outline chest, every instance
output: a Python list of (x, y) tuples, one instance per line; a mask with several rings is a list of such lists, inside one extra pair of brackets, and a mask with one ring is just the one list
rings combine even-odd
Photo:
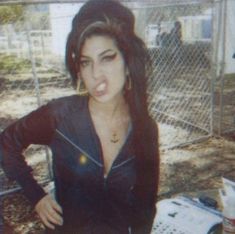
[(122, 152), (127, 139), (127, 130), (125, 129), (119, 129), (117, 133), (114, 133), (118, 135), (117, 136), (115, 135), (113, 139), (109, 131), (102, 129), (96, 129), (97, 135), (98, 135), (98, 139), (100, 143), (101, 149), (101, 154), (103, 162), (104, 168), (104, 173), (106, 177), (112, 166), (112, 165), (117, 158)]
[(128, 121), (120, 123), (116, 125), (114, 124), (113, 126), (109, 124), (107, 124), (103, 121), (99, 121), (95, 118), (93, 118), (93, 123), (94, 131), (97, 137), (97, 142), (98, 140), (101, 150), (101, 154), (104, 166), (104, 174), (107, 175), (111, 169), (112, 165), (116, 159), (123, 150), (127, 141), (130, 130), (129, 127), (129, 123)]
[[(57, 127), (54, 138), (51, 145), (54, 165), (54, 171), (63, 183), (74, 184), (80, 183), (97, 184), (104, 183), (104, 176), (109, 181), (115, 178), (118, 184), (124, 184), (130, 180), (130, 184), (133, 184), (133, 177), (129, 175), (131, 174), (135, 175), (135, 159), (132, 146), (132, 137), (129, 133), (123, 140), (116, 143), (111, 143), (107, 135), (102, 132), (99, 136), (99, 132), (95, 130), (93, 125), (88, 122), (87, 123), (87, 118), (84, 118), (85, 121), (80, 120), (79, 124), (75, 124), (73, 119), (69, 121), (62, 122)], [(124, 131), (122, 134), (126, 134)]]

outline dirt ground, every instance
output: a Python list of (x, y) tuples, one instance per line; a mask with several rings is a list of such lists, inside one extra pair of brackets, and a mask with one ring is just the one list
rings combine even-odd
[[(235, 181), (235, 135), (228, 138), (209, 138), (201, 142), (189, 145), (183, 148), (177, 148), (173, 150), (161, 150), (160, 178), (159, 195), (159, 200), (176, 195), (180, 193), (184, 193), (202, 191), (210, 189), (217, 189), (222, 187), (221, 177), (225, 177)], [(35, 212), (23, 195), (22, 190), (2, 197), (1, 196), (3, 209), (2, 211), (5, 227), (4, 234), (38, 234), (43, 233), (43, 226), (40, 221)], [(0, 130), (16, 119), (38, 106), (33, 90), (26, 89), (7, 90), (7, 96), (3, 93), (2, 95), (0, 109)], [(34, 169), (35, 177), (40, 181), (45, 181), (48, 177), (48, 173), (47, 166), (42, 156), (42, 152), (40, 148), (34, 149), (28, 153), (33, 155), (29, 160)], [(177, 139), (179, 140), (187, 138), (188, 132), (181, 132), (179, 136), (178, 128), (171, 132), (167, 125), (162, 125), (160, 128), (160, 144), (163, 149), (167, 142)], [(53, 83), (53, 93), (49, 87), (44, 87), (41, 91), (42, 99), (46, 101), (55, 97), (68, 95), (74, 92), (70, 89), (60, 87), (56, 90)], [(7, 184), (8, 188), (15, 187), (15, 183), (1, 181), (1, 170), (0, 172), (0, 185)]]
[[(222, 187), (222, 183), (221, 178), (224, 177), (235, 181), (235, 138), (226, 139), (224, 138), (209, 138), (209, 139), (199, 143), (190, 145), (183, 148), (165, 151), (161, 152), (160, 177), (160, 183), (159, 200), (182, 193), (201, 191), (212, 189), (217, 189)], [(8, 234), (12, 233), (29, 234), (37, 233), (38, 234), (43, 233), (43, 226), (32, 208), (21, 192), (17, 192), (3, 198), (3, 215), (6, 228), (4, 233)], [(37, 162), (35, 170), (40, 174), (45, 174), (46, 168), (41, 162)]]

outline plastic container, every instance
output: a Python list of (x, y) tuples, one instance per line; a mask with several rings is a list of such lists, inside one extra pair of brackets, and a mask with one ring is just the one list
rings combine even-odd
[(228, 197), (224, 206), (223, 213), (223, 234), (235, 234), (235, 197)]

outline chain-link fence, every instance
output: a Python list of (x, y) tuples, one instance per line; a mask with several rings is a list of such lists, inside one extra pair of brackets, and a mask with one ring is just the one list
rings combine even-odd
[[(216, 44), (219, 34), (214, 33), (221, 16), (218, 5), (223, 1), (157, 1), (139, 2), (128, 1), (124, 3), (131, 7), (136, 17), (136, 31), (145, 41), (153, 62), (154, 71), (149, 82), (148, 92), (149, 96), (149, 109), (153, 118), (159, 123), (161, 149), (168, 149), (203, 139), (211, 135), (215, 126), (222, 122), (225, 111), (229, 124), (234, 124), (234, 116), (228, 107), (223, 106), (223, 94), (226, 86), (231, 95), (231, 83), (229, 79), (224, 82), (218, 78), (217, 86), (215, 86), (216, 76), (221, 78), (224, 72), (220, 70), (219, 76), (216, 68), (217, 62)], [(81, 5), (81, 3), (39, 4), (13, 4), (0, 4), (0, 132), (8, 125), (32, 110), (54, 98), (74, 94), (70, 80), (66, 73), (64, 65), (64, 56), (66, 36), (70, 29), (71, 20)], [(45, 165), (45, 160), (49, 161), (49, 151), (37, 146), (32, 146), (25, 154), (30, 164), (35, 168), (35, 176), (42, 182), (50, 178), (50, 171)], [(15, 184), (8, 184), (0, 171), (2, 180), (6, 186), (2, 186), (4, 194), (7, 188), (15, 188)], [(231, 108), (232, 99), (228, 104)], [(231, 125), (225, 126), (226, 130)]]
[(150, 110), (154, 118), (159, 122), (161, 142), (162, 148), (169, 148), (195, 141), (208, 137), (211, 133), (212, 95), (211, 88), (212, 86), (211, 69), (212, 29), (212, 9), (213, 5), (211, 3), (195, 4), (184, 4), (170, 4), (158, 6), (158, 5), (140, 9), (140, 14), (144, 14), (142, 23), (145, 29), (145, 37), (154, 65), (154, 73), (149, 85)]

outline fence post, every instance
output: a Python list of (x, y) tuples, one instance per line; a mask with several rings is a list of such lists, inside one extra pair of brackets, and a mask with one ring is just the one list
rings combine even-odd
[[(36, 94), (37, 102), (38, 106), (40, 106), (42, 105), (41, 98), (39, 83), (36, 70), (36, 63), (35, 58), (33, 52), (33, 48), (30, 33), (30, 27), (28, 22), (26, 22), (26, 30), (27, 40), (28, 44), (29, 58), (31, 62), (32, 68), (32, 72), (33, 78)], [(48, 167), (49, 177), (51, 181), (53, 177), (50, 160), (49, 151), (47, 147), (45, 147), (46, 157), (47, 165)]]
[(221, 33), (217, 33), (221, 31), (221, 22), (220, 24), (221, 18), (221, 1), (214, 1), (213, 6), (213, 20), (212, 33), (213, 31), (212, 38), (212, 54), (211, 58), (212, 60), (211, 65), (212, 63), (211, 72), (211, 81), (212, 79), (211, 86), (211, 134), (213, 135), (217, 135), (218, 133), (218, 119), (216, 122), (216, 115), (215, 110), (216, 112), (215, 103), (215, 91), (216, 83), (218, 79), (217, 77), (218, 73), (218, 63), (219, 47), (219, 43), (221, 35)]
[(222, 42), (222, 59), (220, 73), (220, 98), (219, 103), (220, 107), (219, 112), (219, 136), (221, 136), (222, 132), (222, 127), (224, 116), (223, 117), (224, 111), (224, 78), (225, 64), (226, 38), (226, 31), (227, 13), (226, 15), (227, 9), (227, 0), (224, 0), (223, 3), (224, 3), (221, 8), (222, 14), (222, 25), (223, 31), (222, 35), (223, 35), (221, 42)]

